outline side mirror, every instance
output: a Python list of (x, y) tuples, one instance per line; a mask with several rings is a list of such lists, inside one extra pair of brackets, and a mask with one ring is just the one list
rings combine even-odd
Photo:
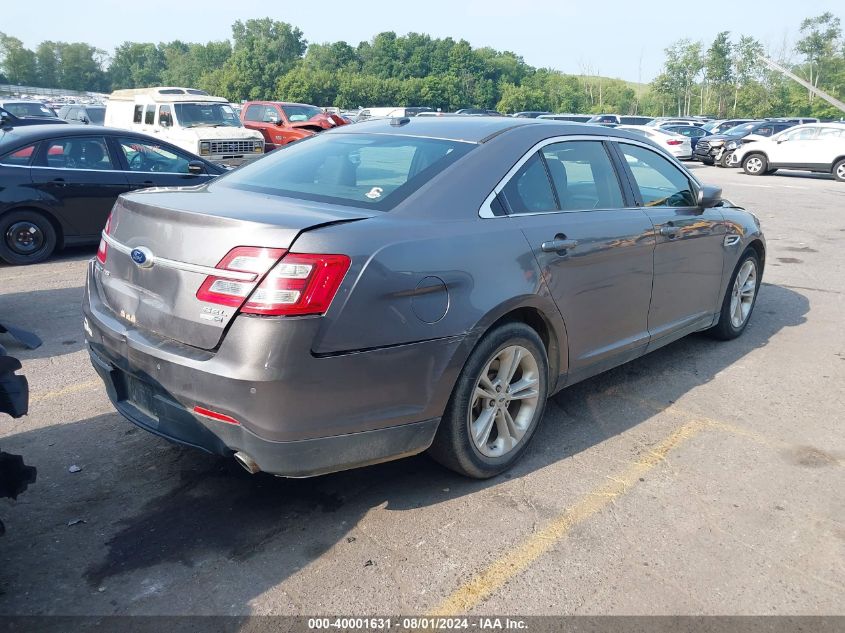
[(204, 163), (197, 161), (192, 161), (188, 163), (188, 173), (195, 175), (201, 175), (206, 173), (206, 169)]
[(89, 124), (89, 119), (84, 115), (80, 115), (79, 119), (78, 119), (81, 123), (85, 124)]
[(703, 209), (710, 208), (717, 206), (722, 202), (722, 189), (719, 187), (708, 185), (703, 185), (698, 194), (698, 206)]
[(5, 111), (0, 111), (0, 126), (6, 125), (11, 123), (11, 117), (9, 113)]

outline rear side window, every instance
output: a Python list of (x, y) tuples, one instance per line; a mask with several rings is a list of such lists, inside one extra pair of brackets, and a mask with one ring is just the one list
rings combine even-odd
[(151, 126), (154, 122), (155, 116), (155, 105), (151, 104), (146, 106), (146, 109), (144, 123)]
[(133, 122), (136, 123), (141, 123), (143, 115), (143, 105), (135, 105), (134, 109)]
[(220, 185), (294, 198), (384, 210), (388, 210), (474, 148), (475, 144), (458, 141), (390, 135), (344, 134), (323, 134), (289, 145), (282, 151), (274, 152), (261, 160), (232, 172), (219, 181)]
[(545, 146), (542, 151), (558, 197), (560, 208), (565, 211), (624, 208), (624, 204), (621, 189), (612, 163), (602, 142), (596, 141), (569, 141)]
[(33, 144), (9, 153), (0, 158), (0, 164), (18, 166), (28, 166), (30, 163), (35, 152), (35, 144)]
[(845, 128), (841, 129), (831, 128), (821, 128), (819, 134), (819, 138), (832, 138), (845, 137)]
[(535, 153), (524, 163), (503, 188), (502, 193), (512, 214), (538, 213), (559, 210), (545, 165), (539, 154)]
[(668, 159), (653, 151), (640, 146), (620, 142), (618, 145), (632, 173), (637, 187), (641, 196), (643, 205), (647, 207), (691, 207), (696, 205), (696, 195), (690, 179)]
[(105, 141), (103, 137), (74, 137), (53, 140), (48, 143), (46, 155), (47, 167), (56, 168), (98, 170), (114, 170)]
[(257, 122), (261, 122), (263, 118), (264, 110), (264, 105), (250, 105), (247, 109), (244, 118), (246, 121)]

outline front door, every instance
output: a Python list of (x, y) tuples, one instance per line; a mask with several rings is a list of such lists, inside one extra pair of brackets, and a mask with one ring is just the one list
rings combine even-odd
[(634, 194), (653, 225), (656, 241), (654, 253), (654, 281), (648, 319), (648, 329), (655, 347), (665, 342), (664, 337), (675, 338), (710, 325), (718, 309), (723, 272), (725, 227), (723, 215), (718, 208), (703, 209), (697, 205), (698, 187), (685, 172), (657, 151), (637, 144), (619, 141), (617, 145), (627, 167)]
[(626, 204), (617, 175), (605, 144), (597, 140), (564, 140), (545, 146), (520, 167), (501, 192), (500, 198), (507, 211), (519, 224), (532, 249), (547, 286), (564, 319), (569, 347), (569, 383), (581, 379), (633, 358), (643, 352), (648, 342), (647, 318), (651, 292), (654, 241), (651, 222), (643, 211)]

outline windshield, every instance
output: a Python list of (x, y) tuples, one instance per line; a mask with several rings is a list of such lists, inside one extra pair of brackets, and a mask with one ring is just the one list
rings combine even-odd
[(174, 107), (177, 121), (184, 127), (188, 128), (195, 127), (242, 127), (241, 123), (231, 106), (220, 103), (175, 103)]
[(282, 108), (287, 118), (291, 122), (298, 122), (307, 121), (317, 115), (322, 114), (322, 110), (316, 106), (304, 105), (284, 105)]
[(104, 123), (105, 108), (87, 108), (86, 113), (88, 117), (90, 122), (97, 125), (103, 125)]
[(57, 118), (57, 115), (45, 105), (37, 102), (16, 102), (3, 104), (4, 109), (16, 117), (34, 117)]
[(736, 126), (727, 130), (722, 133), (729, 136), (742, 136), (747, 134), (751, 132), (755, 127), (758, 123), (745, 123)]
[(293, 198), (383, 210), (389, 210), (459, 158), (475, 148), (474, 144), (458, 141), (393, 135), (325, 134), (294, 143), (265, 157), (261, 160), (232, 172), (219, 181), (219, 185)]

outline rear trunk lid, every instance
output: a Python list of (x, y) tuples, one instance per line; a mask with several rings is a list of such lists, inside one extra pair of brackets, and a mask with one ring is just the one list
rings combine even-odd
[(136, 327), (198, 348), (213, 349), (218, 345), (228, 324), (238, 311), (238, 307), (213, 304), (197, 299), (197, 292), (210, 273), (234, 247), (249, 246), (288, 250), (301, 232), (330, 224), (359, 220), (373, 216), (371, 212), (220, 187), (211, 194), (206, 186), (196, 188), (147, 190), (119, 198), (113, 210), (109, 231), (109, 244), (103, 273), (98, 276), (103, 301), (118, 317)]

